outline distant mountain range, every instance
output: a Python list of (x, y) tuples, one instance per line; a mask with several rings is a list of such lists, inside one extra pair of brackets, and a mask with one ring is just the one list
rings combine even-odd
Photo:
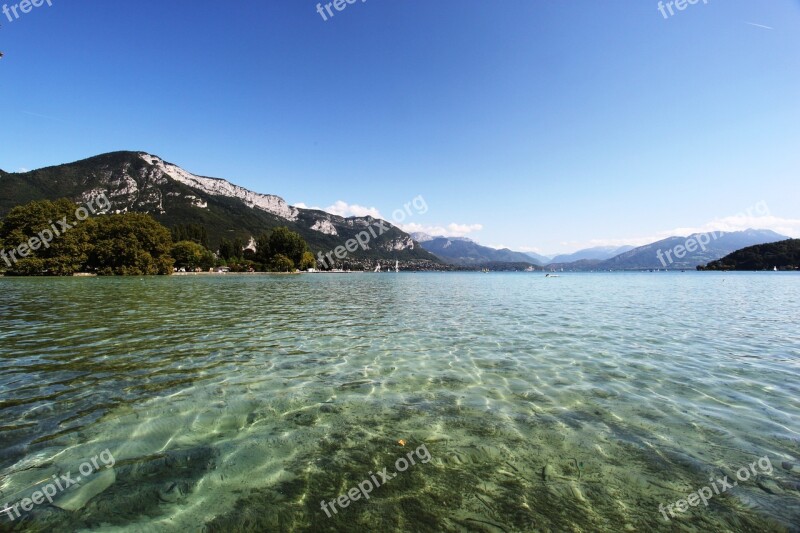
[(225, 180), (194, 175), (156, 156), (141, 152), (114, 152), (67, 164), (21, 173), (0, 172), (0, 217), (4, 217), (12, 207), (36, 200), (68, 198), (78, 202), (85, 202), (103, 193), (111, 200), (113, 211), (123, 212), (132, 211), (148, 213), (168, 227), (190, 224), (202, 225), (206, 228), (212, 249), (216, 249), (221, 239), (239, 238), (246, 242), (272, 227), (285, 226), (301, 234), (315, 252), (329, 252), (371, 226), (377, 235), (366, 244), (367, 250), (358, 249), (348, 255), (348, 259), (374, 259), (441, 262), (436, 257), (423, 249), (405, 232), (389, 223), (368, 216), (345, 218), (317, 210), (303, 209), (291, 206), (278, 196), (253, 192)]
[[(744, 247), (774, 242), (788, 238), (770, 230), (748, 230), (724, 233), (694, 234), (687, 237), (670, 237), (654, 243), (636, 248), (595, 265), (592, 269), (599, 270), (675, 269), (694, 269), (699, 265), (718, 259)], [(696, 243), (695, 250), (678, 253), (683, 248), (688, 249), (690, 241)]]
[(112, 201), (112, 210), (120, 212), (132, 211), (149, 213), (166, 226), (197, 224), (206, 228), (211, 247), (215, 248), (222, 239), (239, 238), (246, 242), (273, 227), (286, 226), (302, 235), (315, 252), (328, 252), (370, 227), (380, 224), (384, 229), (367, 243), (367, 250), (358, 249), (347, 256), (354, 260), (422, 261), (440, 265), (444, 262), (461, 267), (478, 267), (482, 265), (503, 265), (511, 269), (531, 265), (550, 269), (583, 270), (695, 269), (746, 247), (776, 242), (788, 238), (768, 230), (753, 230), (669, 238), (641, 247), (596, 247), (550, 258), (539, 254), (487, 247), (466, 238), (433, 236), (422, 233), (409, 234), (387, 222), (369, 217), (341, 217), (318, 210), (292, 207), (278, 196), (253, 192), (223, 179), (194, 175), (156, 156), (141, 152), (114, 152), (67, 164), (21, 173), (8, 173), (0, 170), (0, 217), (4, 217), (12, 207), (33, 201), (66, 197), (78, 202), (85, 202), (103, 193)]
[(492, 263), (517, 263), (542, 265), (523, 252), (515, 252), (508, 249), (496, 249), (480, 245), (467, 238), (431, 236), (423, 233), (412, 233), (411, 235), (414, 240), (420, 243), (422, 247), (448, 263), (463, 266), (471, 266)]
[(551, 257), (535, 253), (536, 252), (523, 252), (533, 260), (534, 264), (539, 265), (545, 265), (551, 262)]
[[(500, 250), (480, 245), (466, 238), (437, 237), (423, 234), (411, 234), (421, 246), (446, 262), (458, 265), (476, 265), (493, 262), (507, 262), (524, 263), (549, 269), (574, 271), (611, 270), (686, 269), (694, 269), (699, 265), (706, 264), (747, 246), (776, 242), (788, 238), (772, 231), (748, 229), (743, 231), (724, 233), (697, 234), (686, 237), (674, 236), (645, 246), (595, 247), (564, 255), (548, 258), (505, 249)], [(689, 249), (682, 251), (681, 247)]]
[(555, 263), (560, 264), (586, 260), (594, 260), (601, 261), (609, 259), (628, 251), (634, 249), (634, 246), (601, 246), (580, 250), (571, 254), (558, 255), (552, 258), (548, 263)]

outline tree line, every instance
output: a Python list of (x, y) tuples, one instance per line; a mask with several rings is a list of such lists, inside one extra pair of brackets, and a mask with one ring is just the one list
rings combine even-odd
[[(285, 227), (280, 227), (257, 237), (254, 249), (239, 239), (221, 242), (216, 254), (210, 249), (206, 229), (198, 225), (177, 225), (170, 230), (146, 213), (103, 214), (80, 221), (75, 220), (76, 204), (68, 199), (37, 201), (13, 208), (0, 223), (0, 270), (7, 275), (51, 276), (66, 276), (78, 273), (92, 273), (100, 275), (167, 275), (178, 269), (206, 271), (223, 265), (233, 271), (258, 271), (293, 272), (297, 269), (305, 270), (316, 266), (316, 261), (307, 244), (301, 236)], [(46, 240), (36, 236), (49, 233), (54, 238)]]
[(779, 270), (800, 270), (800, 239), (789, 239), (783, 241), (751, 246), (736, 251), (705, 266), (698, 266), (696, 270), (713, 270), (752, 271), (771, 270), (775, 268)]

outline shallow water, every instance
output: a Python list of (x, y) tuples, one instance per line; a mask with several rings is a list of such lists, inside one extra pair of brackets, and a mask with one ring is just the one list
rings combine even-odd
[[(67, 489), (14, 520), (0, 513), (0, 530), (127, 531), (798, 531), (800, 519), (800, 276), (788, 273), (663, 273), (565, 274), (556, 279), (537, 274), (379, 274), (276, 276), (197, 276), (143, 279), (0, 279), (0, 504), (13, 504), (106, 450), (114, 456), (113, 470), (87, 476), (96, 481)], [(368, 479), (410, 453), (417, 463), (329, 518), (321, 506)], [(725, 477), (738, 485), (666, 520), (660, 510)]]

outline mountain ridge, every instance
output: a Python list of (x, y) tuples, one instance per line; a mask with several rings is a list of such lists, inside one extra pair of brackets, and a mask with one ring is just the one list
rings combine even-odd
[(419, 243), (424, 249), (448, 263), (461, 266), (477, 266), (492, 263), (517, 263), (526, 265), (543, 266), (527, 254), (520, 252), (515, 252), (509, 249), (496, 249), (478, 244), (468, 238), (450, 237), (434, 237)]
[[(207, 228), (212, 249), (223, 239), (241, 238), (245, 243), (264, 232), (279, 226), (286, 226), (301, 234), (315, 252), (329, 252), (380, 221), (372, 217), (343, 217), (317, 210), (298, 208), (290, 205), (277, 195), (258, 193), (237, 185), (226, 179), (196, 175), (155, 155), (139, 151), (119, 151), (106, 153), (76, 161), (20, 173), (0, 175), (0, 217), (5, 216), (12, 207), (33, 201), (66, 197), (80, 203), (105, 193), (112, 203), (112, 210), (118, 212), (146, 212), (168, 227), (184, 224), (198, 224)], [(348, 253), (347, 260), (362, 260), (366, 259), (439, 262), (437, 258), (420, 247), (408, 234), (387, 221), (382, 221), (385, 231), (354, 251)]]
[(800, 239), (788, 239), (781, 241), (747, 247), (736, 251), (707, 265), (701, 265), (696, 268), (699, 270), (724, 270), (745, 271), (784, 270), (795, 271), (800, 269)]
[[(775, 242), (788, 238), (770, 230), (747, 229), (742, 231), (697, 233), (685, 237), (673, 236), (635, 248), (604, 261), (585, 260), (577, 263), (555, 264), (547, 266), (575, 270), (644, 270), (665, 269), (670, 270), (695, 269), (698, 265), (705, 264), (725, 256), (744, 247)], [(692, 246), (696, 250), (676, 253), (681, 248), (685, 250), (690, 242), (694, 242), (696, 246)]]
[[(284, 225), (301, 234), (315, 252), (330, 252), (381, 220), (370, 217), (343, 217), (323, 211), (292, 206), (279, 196), (255, 192), (225, 179), (194, 174), (155, 155), (140, 151), (120, 151), (101, 154), (73, 162), (24, 172), (10, 173), (0, 170), (0, 218), (13, 207), (33, 201), (66, 197), (78, 202), (86, 202), (102, 193), (107, 194), (116, 212), (148, 212), (168, 227), (184, 224), (198, 224), (207, 228), (212, 248), (224, 239), (240, 238), (248, 243), (262, 232)], [(685, 237), (674, 236), (639, 247), (595, 247), (557, 256), (552, 260), (542, 255), (483, 246), (468, 238), (434, 236), (422, 233), (410, 234), (383, 220), (385, 231), (348, 255), (346, 261), (387, 260), (407, 260), (472, 267), (502, 263), (577, 270), (691, 269), (721, 258), (741, 248), (780, 241), (789, 238), (771, 231), (751, 229), (739, 232), (696, 234)], [(701, 249), (688, 254), (670, 255), (690, 241), (702, 240), (706, 240)], [(609, 259), (603, 256), (625, 249)], [(576, 259), (562, 263), (557, 259)]]
[[(627, 245), (619, 247), (613, 246), (588, 248), (573, 253), (557, 256), (550, 260), (545, 257), (523, 252), (515, 252), (507, 248), (497, 249), (481, 245), (467, 238), (435, 236), (418, 233), (412, 234), (421, 246), (447, 263), (463, 266), (470, 265), (474, 266), (498, 262), (528, 264), (549, 269), (564, 269), (574, 271), (615, 270), (694, 269), (699, 265), (718, 259), (744, 247), (780, 241), (788, 238), (770, 230), (749, 229), (735, 232), (720, 232), (698, 233), (687, 236), (673, 236), (638, 247)], [(693, 240), (700, 249), (679, 258), (671, 255), (685, 245)], [(558, 262), (559, 258), (574, 259)], [(546, 260), (536, 260), (537, 256)]]
[(551, 263), (570, 263), (582, 260), (606, 260), (631, 250), (635, 246), (627, 245), (622, 246), (600, 246), (583, 249), (577, 251), (569, 254), (561, 254), (551, 258)]

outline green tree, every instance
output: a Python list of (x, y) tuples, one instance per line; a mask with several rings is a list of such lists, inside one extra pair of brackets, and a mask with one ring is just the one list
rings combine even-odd
[(295, 263), (289, 258), (283, 254), (277, 254), (272, 260), (270, 266), (270, 270), (274, 272), (295, 272)]
[(227, 261), (239, 262), (243, 257), (243, 251), (245, 247), (245, 244), (243, 240), (239, 238), (234, 238), (233, 240), (221, 239), (219, 247), (219, 256)]
[(174, 266), (177, 268), (184, 268), (188, 270), (194, 270), (198, 268), (206, 270), (214, 266), (214, 258), (212, 253), (204, 247), (197, 243), (192, 241), (182, 241), (175, 244), (172, 248), (171, 255), (175, 262)]
[(274, 255), (271, 251), (270, 242), (270, 234), (264, 233), (256, 239), (256, 253), (254, 259), (257, 262), (265, 266), (265, 270), (272, 261)]
[(169, 254), (172, 248), (170, 231), (153, 219), (150, 215), (139, 213), (127, 213), (125, 214), (103, 216), (95, 219), (95, 227), (92, 237), (94, 247), (89, 257), (88, 266), (102, 275), (167, 275), (172, 272), (173, 260)]
[(227, 261), (235, 257), (233, 247), (231, 241), (223, 238), (220, 242), (218, 250), (218, 254), (220, 258)]
[(0, 261), (0, 269), (5, 268), (9, 274), (24, 275), (70, 275), (82, 269), (88, 257), (91, 247), (89, 234), (93, 225), (93, 219), (81, 221), (76, 220), (77, 204), (67, 199), (61, 199), (54, 201), (37, 201), (21, 206), (14, 207), (0, 224), (0, 250), (4, 251), (4, 256)]
[(308, 251), (303, 253), (301, 260), (298, 266), (299, 270), (306, 270), (316, 268), (316, 259), (312, 252)]
[(309, 251), (309, 247), (303, 238), (297, 233), (292, 231), (285, 227), (277, 227), (269, 236), (268, 242), (269, 244), (269, 252), (273, 258), (279, 255), (283, 255), (289, 259), (295, 264), (299, 264), (302, 260), (305, 252)]
[(174, 242), (191, 241), (201, 245), (206, 248), (209, 248), (207, 231), (205, 226), (197, 224), (178, 224), (171, 229), (172, 239)]

